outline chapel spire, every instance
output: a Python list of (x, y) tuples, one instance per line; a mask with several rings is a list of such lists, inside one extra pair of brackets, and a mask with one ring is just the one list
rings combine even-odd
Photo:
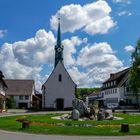
[(63, 47), (61, 41), (61, 33), (60, 20), (60, 16), (59, 14), (58, 21), (58, 28), (57, 37), (57, 41), (55, 47), (55, 68), (56, 66), (57, 65), (59, 61), (63, 63)]
[(57, 47), (61, 47), (61, 34), (60, 21), (60, 15), (58, 18), (58, 27), (57, 40), (57, 44), (56, 45)]

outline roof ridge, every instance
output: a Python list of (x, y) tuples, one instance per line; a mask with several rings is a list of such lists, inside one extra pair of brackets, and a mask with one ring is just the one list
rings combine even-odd
[(104, 83), (108, 82), (117, 78), (124, 74), (130, 70), (130, 66), (129, 68), (127, 68), (116, 73), (114, 73), (110, 74), (110, 77), (106, 80), (104, 80), (106, 81), (102, 83)]
[(111, 73), (114, 74), (118, 74), (122, 72), (130, 69), (131, 68), (127, 68), (120, 71), (115, 73)]

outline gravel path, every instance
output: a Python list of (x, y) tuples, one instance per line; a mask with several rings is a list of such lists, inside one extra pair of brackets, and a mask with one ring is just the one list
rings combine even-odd
[(12, 112), (8, 113), (10, 112), (6, 113), (0, 113), (0, 117), (6, 117), (11, 116), (24, 115), (29, 115), (42, 114), (66, 114), (72, 112), (70, 111), (41, 111), (39, 112)]

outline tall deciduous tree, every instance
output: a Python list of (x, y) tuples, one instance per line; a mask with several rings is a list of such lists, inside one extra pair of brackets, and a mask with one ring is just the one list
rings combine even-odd
[(136, 98), (137, 106), (139, 106), (139, 99), (140, 85), (140, 38), (138, 41), (134, 52), (132, 52), (132, 66), (130, 70), (129, 77), (129, 82), (131, 91), (133, 92)]

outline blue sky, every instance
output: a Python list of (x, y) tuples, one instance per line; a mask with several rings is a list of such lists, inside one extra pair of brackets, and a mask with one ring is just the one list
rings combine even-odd
[(57, 18), (58, 10), (61, 15), (61, 26), (63, 34), (62, 35), (63, 42), (65, 49), (64, 53), (65, 65), (75, 82), (82, 87), (91, 87), (100, 86), (103, 81), (108, 77), (110, 73), (115, 72), (130, 65), (131, 52), (133, 51), (137, 41), (140, 36), (139, 28), (140, 22), (140, 8), (139, 10), (140, 0), (105, 0), (107, 1), (99, 0), (78, 0), (80, 1), (72, 0), (67, 1), (65, 0), (53, 0), (49, 1), (45, 0), (26, 0), (22, 1), (16, 0), (11, 1), (9, 0), (0, 0), (0, 43), (1, 49), (0, 53), (1, 69), (4, 73), (6, 78), (35, 79), (37, 89), (39, 89), (41, 85), (47, 78), (53, 69), (54, 59), (54, 49), (57, 25)]

